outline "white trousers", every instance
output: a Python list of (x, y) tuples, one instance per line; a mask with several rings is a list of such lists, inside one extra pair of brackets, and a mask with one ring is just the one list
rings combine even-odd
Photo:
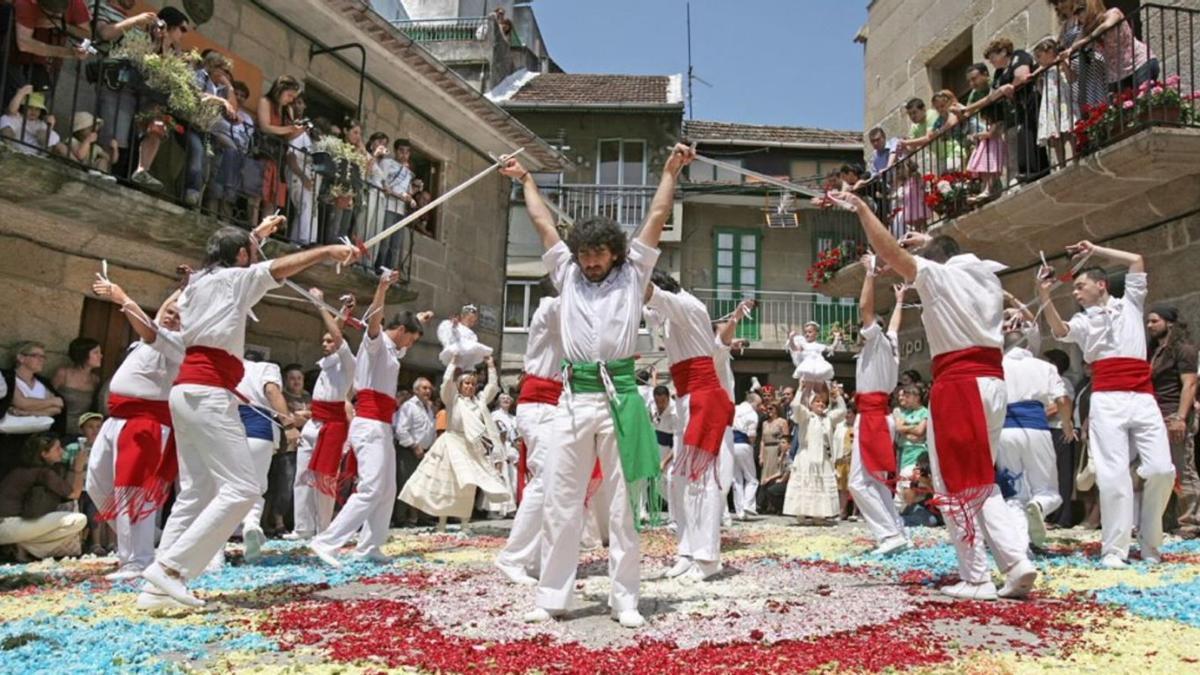
[(294, 531), (305, 538), (310, 538), (327, 529), (331, 521), (335, 504), (335, 498), (325, 494), (304, 482), (304, 476), (313, 454), (317, 437), (323, 424), (319, 421), (310, 419), (303, 427), (297, 450), (297, 460), (296, 477), (293, 487)]
[(39, 559), (51, 556), (72, 539), (79, 539), (81, 531), (87, 526), (87, 518), (84, 514), (60, 511), (55, 511), (35, 519), (26, 519), (18, 517), (10, 517), (0, 518), (0, 545), (14, 544), (19, 545), (31, 555)]
[(544, 440), (544, 490), (545, 496), (541, 575), (536, 591), (536, 606), (550, 610), (568, 609), (574, 588), (584, 519), (584, 496), (595, 461), (599, 459), (604, 477), (604, 486), (593, 498), (593, 502), (608, 500), (609, 560), (608, 572), (612, 583), (609, 599), (610, 608), (617, 612), (637, 609), (640, 571), (640, 544), (627, 496), (614, 427), (606, 395), (602, 393), (576, 393), (557, 408), (550, 422), (550, 434)]
[[(1026, 557), (1027, 525), (1004, 502), (998, 486), (993, 484), (991, 493), (984, 502), (981, 510), (975, 517), (975, 538), (971, 545), (963, 541), (960, 525), (950, 518), (946, 520), (947, 530), (957, 553), (960, 578), (965, 582), (977, 584), (990, 581), (985, 544), (989, 547), (1001, 572), (1006, 572)], [(1006, 390), (1003, 380), (995, 378), (977, 378), (988, 430), (993, 462), (998, 451), (1006, 410)], [(931, 420), (928, 433), (929, 456), (934, 487), (939, 493), (945, 493), (946, 487), (940, 470), (935, 431), (936, 420)]]
[(1059, 508), (1062, 502), (1058, 489), (1057, 459), (1050, 432), (1046, 430), (1015, 428), (1003, 428), (1001, 434), (999, 450), (996, 461), (997, 469), (1019, 478), (1014, 484), (1015, 494), (1007, 500), (1018, 516), (1024, 518), (1024, 508), (1031, 502), (1037, 502), (1043, 514), (1048, 514)]
[(1089, 439), (1092, 459), (1096, 468), (1096, 481), (1099, 492), (1102, 527), (1102, 555), (1115, 554), (1123, 559), (1127, 557), (1135, 515), (1135, 505), (1130, 466), (1134, 459), (1141, 461), (1136, 471), (1144, 481), (1137, 520), (1139, 544), (1143, 555), (1157, 555), (1163, 537), (1162, 516), (1170, 497), (1175, 475), (1165, 424), (1154, 397), (1145, 393), (1121, 392), (1093, 392), (1089, 417)]
[[(862, 459), (860, 443), (859, 418), (856, 418), (853, 431), (854, 437), (848, 481), (848, 488), (858, 509), (877, 542), (904, 535), (904, 526), (890, 488), (868, 472)], [(887, 415), (889, 436), (894, 436), (894, 417)]]
[[(305, 189), (299, 177), (291, 174), (289, 169), (290, 178), (288, 182), (289, 199), (293, 207), (292, 236), (293, 240), (303, 243), (310, 243), (316, 240), (317, 231), (314, 209), (314, 202), (316, 190), (320, 188), (319, 183), (314, 186), (314, 190)], [(318, 176), (308, 176), (315, 181), (323, 180)]]
[(507, 543), (498, 555), (497, 561), (502, 564), (522, 567), (532, 576), (538, 576), (541, 561), (543, 514), (545, 499), (543, 470), (544, 466), (544, 445), (541, 439), (549, 432), (548, 425), (554, 414), (556, 406), (544, 403), (520, 403), (517, 408), (516, 426), (526, 445), (527, 463), (531, 476), (524, 486), (521, 502), (516, 513)]
[(348, 499), (342, 509), (326, 530), (315, 537), (312, 542), (330, 548), (339, 548), (347, 544), (353, 535), (361, 528), (356, 553), (363, 554), (377, 552), (388, 539), (390, 518), (396, 497), (395, 455), (390, 424), (362, 417), (356, 417), (350, 422), (349, 441), (356, 455), (358, 475), (357, 489)]
[(168, 568), (177, 570), (186, 580), (197, 577), (220, 550), (261, 494), (256, 468), (237, 409), (238, 399), (228, 390), (202, 385), (183, 384), (174, 386), (169, 396), (178, 452), (180, 490), (163, 531), (157, 553), (158, 562)]
[[(678, 556), (704, 562), (718, 562), (720, 558), (720, 528), (725, 509), (725, 489), (732, 481), (733, 468), (731, 444), (723, 443), (713, 468), (695, 481), (674, 473), (673, 466), (669, 487), (669, 505), (674, 511), (674, 521), (677, 525)], [(677, 417), (680, 421), (680, 429), (686, 430), (690, 415), (690, 394), (677, 399)], [(676, 435), (676, 451), (683, 446), (683, 431)], [(731, 438), (731, 434), (727, 431), (726, 436)]]
[(759, 483), (757, 471), (755, 465), (754, 448), (753, 444), (734, 443), (732, 455), (734, 466), (733, 475), (731, 480), (735, 510), (736, 515), (740, 518), (746, 514), (757, 515), (756, 495)]
[[(97, 507), (101, 508), (113, 498), (117, 452), (117, 440), (125, 424), (125, 419), (110, 417), (104, 421), (90, 453), (85, 484), (85, 490)], [(147, 516), (133, 524), (124, 510), (119, 510), (112, 524), (117, 536), (117, 555), (120, 566), (136, 566), (144, 569), (154, 561), (154, 543), (156, 519), (154, 515)], [(169, 437), (170, 427), (162, 426), (164, 449)]]
[(261, 520), (265, 504), (264, 496), (267, 492), (269, 476), (269, 471), (276, 444), (274, 440), (248, 438), (247, 442), (254, 465), (256, 478), (259, 482), (260, 491), (250, 510), (242, 521), (243, 534), (246, 530), (262, 530)]

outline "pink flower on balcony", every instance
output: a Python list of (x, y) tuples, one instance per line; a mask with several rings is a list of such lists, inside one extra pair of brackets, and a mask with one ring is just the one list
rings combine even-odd
[(1177, 73), (1176, 75), (1172, 75), (1167, 78), (1165, 83), (1167, 87), (1176, 88), (1180, 85), (1181, 79)]
[(1126, 100), (1122, 105), (1122, 109), (1129, 110), (1135, 108), (1135, 102), (1132, 100)]
[(1157, 86), (1151, 89), (1151, 95), (1158, 96), (1163, 94), (1165, 90), (1162, 86)]

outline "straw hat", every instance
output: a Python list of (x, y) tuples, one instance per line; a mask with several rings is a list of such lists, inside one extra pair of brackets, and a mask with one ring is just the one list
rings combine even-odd
[(72, 134), (85, 129), (90, 129), (95, 125), (101, 124), (104, 120), (94, 117), (90, 112), (84, 111), (77, 111), (73, 117), (72, 128)]

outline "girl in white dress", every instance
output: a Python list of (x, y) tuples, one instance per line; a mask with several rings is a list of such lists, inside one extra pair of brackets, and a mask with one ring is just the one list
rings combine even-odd
[(473, 305), (464, 305), (458, 314), (441, 322), (437, 330), (437, 337), (443, 349), (439, 355), (440, 362), (447, 366), (452, 365), (464, 371), (474, 370), (476, 366), (492, 354), (492, 348), (481, 344), (473, 328), (477, 323), (479, 315), (478, 309)]
[(500, 437), (501, 443), (494, 448), (490, 460), (500, 474), (507, 487), (509, 498), (502, 503), (492, 502), (490, 510), (503, 517), (516, 511), (517, 465), (519, 457), (518, 445), (519, 435), (515, 417), (511, 411), (513, 400), (508, 393), (500, 393), (498, 399), (498, 406), (490, 413)]
[[(811, 519), (831, 519), (839, 516), (840, 508), (835, 467), (836, 453), (833, 444), (833, 433), (836, 427), (846, 416), (846, 409), (839, 386), (834, 386), (832, 394), (820, 393), (814, 395), (810, 403), (806, 404), (797, 395), (792, 404), (792, 414), (800, 440), (798, 452), (793, 460), (783, 508), (784, 515), (795, 516), (798, 520)], [(832, 408), (827, 407), (830, 397), (834, 400)]]
[(802, 392), (808, 399), (813, 393), (826, 390), (826, 384), (833, 379), (834, 371), (833, 366), (824, 358), (825, 354), (831, 352), (831, 347), (819, 341), (820, 325), (814, 322), (807, 322), (801, 335), (790, 335), (787, 347), (795, 366), (793, 377), (799, 380)]
[(449, 414), (446, 432), (441, 435), (425, 455), (411, 478), (405, 484), (399, 499), (421, 511), (439, 517), (438, 531), (444, 531), (448, 517), (460, 518), (464, 525), (470, 520), (477, 487), (486, 494), (486, 504), (503, 503), (511, 499), (505, 484), (489, 457), (494, 450), (502, 447), (503, 443), (486, 405), (499, 393), (498, 377), (491, 357), (487, 357), (488, 382), (481, 394), (476, 395), (477, 379), (472, 370), (455, 375), (455, 367), (452, 363), (445, 372), (440, 394)]

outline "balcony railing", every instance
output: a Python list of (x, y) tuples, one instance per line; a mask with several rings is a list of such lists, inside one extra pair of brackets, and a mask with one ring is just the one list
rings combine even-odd
[[(67, 60), (57, 72), (46, 69), (27, 77), (50, 84), (30, 93), (10, 78), (32, 67), (7, 63), (17, 51), (12, 21), (6, 34), (0, 34), (0, 90), (8, 94), (1, 103), (5, 113), (15, 112), (16, 124), (0, 131), (0, 152), (17, 152), (75, 168), (99, 181), (118, 183), (246, 230), (271, 213), (285, 214), (289, 222), (275, 238), (303, 246), (336, 241), (341, 235), (366, 240), (396, 222), (406, 207), (369, 172), (315, 150), (321, 130), (305, 120), (283, 119), (292, 131), (285, 137), (258, 131), (256, 123), (233, 127), (220, 122), (202, 129), (177, 116), (165, 94), (147, 85), (133, 59), (95, 55), (87, 62)], [(408, 227), (380, 245), (395, 244), (389, 255), (381, 255), (379, 246), (365, 254), (358, 265), (374, 272), (381, 265), (400, 271), (403, 284), (411, 280), (414, 228)], [(150, 146), (152, 140), (156, 159), (134, 180), (135, 169)], [(111, 157), (112, 147), (118, 148), (116, 161)]]
[(758, 302), (749, 319), (745, 319), (738, 325), (737, 336), (749, 340), (752, 347), (785, 348), (790, 333), (800, 333), (807, 322), (815, 322), (821, 326), (821, 341), (827, 344), (834, 344), (836, 336), (841, 335), (841, 351), (854, 351), (859, 329), (859, 314), (857, 304), (830, 299), (815, 293), (700, 288), (691, 290), (695, 296), (705, 303), (711, 317), (715, 319), (727, 316), (742, 299), (753, 298)]
[[(549, 183), (540, 185), (544, 198), (551, 201), (575, 222), (590, 216), (603, 216), (613, 219), (623, 227), (632, 230), (642, 225), (656, 189), (656, 186), (640, 186), (584, 184)], [(521, 200), (524, 194), (515, 186), (513, 196), (514, 200)]]
[(447, 18), (393, 21), (392, 24), (398, 28), (416, 42), (481, 41), (485, 39), (489, 30), (494, 29), (489, 23), (492, 17), (468, 17), (464, 18)]
[(994, 88), (986, 98), (966, 107), (940, 93), (934, 102), (939, 120), (926, 138), (906, 139), (889, 166), (856, 189), (871, 204), (878, 217), (899, 236), (906, 230), (923, 230), (978, 208), (1007, 193), (1071, 165), (1102, 148), (1151, 127), (1200, 126), (1200, 89), (1196, 69), (1197, 37), (1193, 28), (1200, 23), (1200, 10), (1144, 4), (1137, 17), (1128, 17), (1098, 36), (1076, 44), (1070, 53), (1047, 51), (1044, 43), (1029, 46), (1027, 52), (1051, 55), (1033, 68), (1026, 81), (998, 91)]

